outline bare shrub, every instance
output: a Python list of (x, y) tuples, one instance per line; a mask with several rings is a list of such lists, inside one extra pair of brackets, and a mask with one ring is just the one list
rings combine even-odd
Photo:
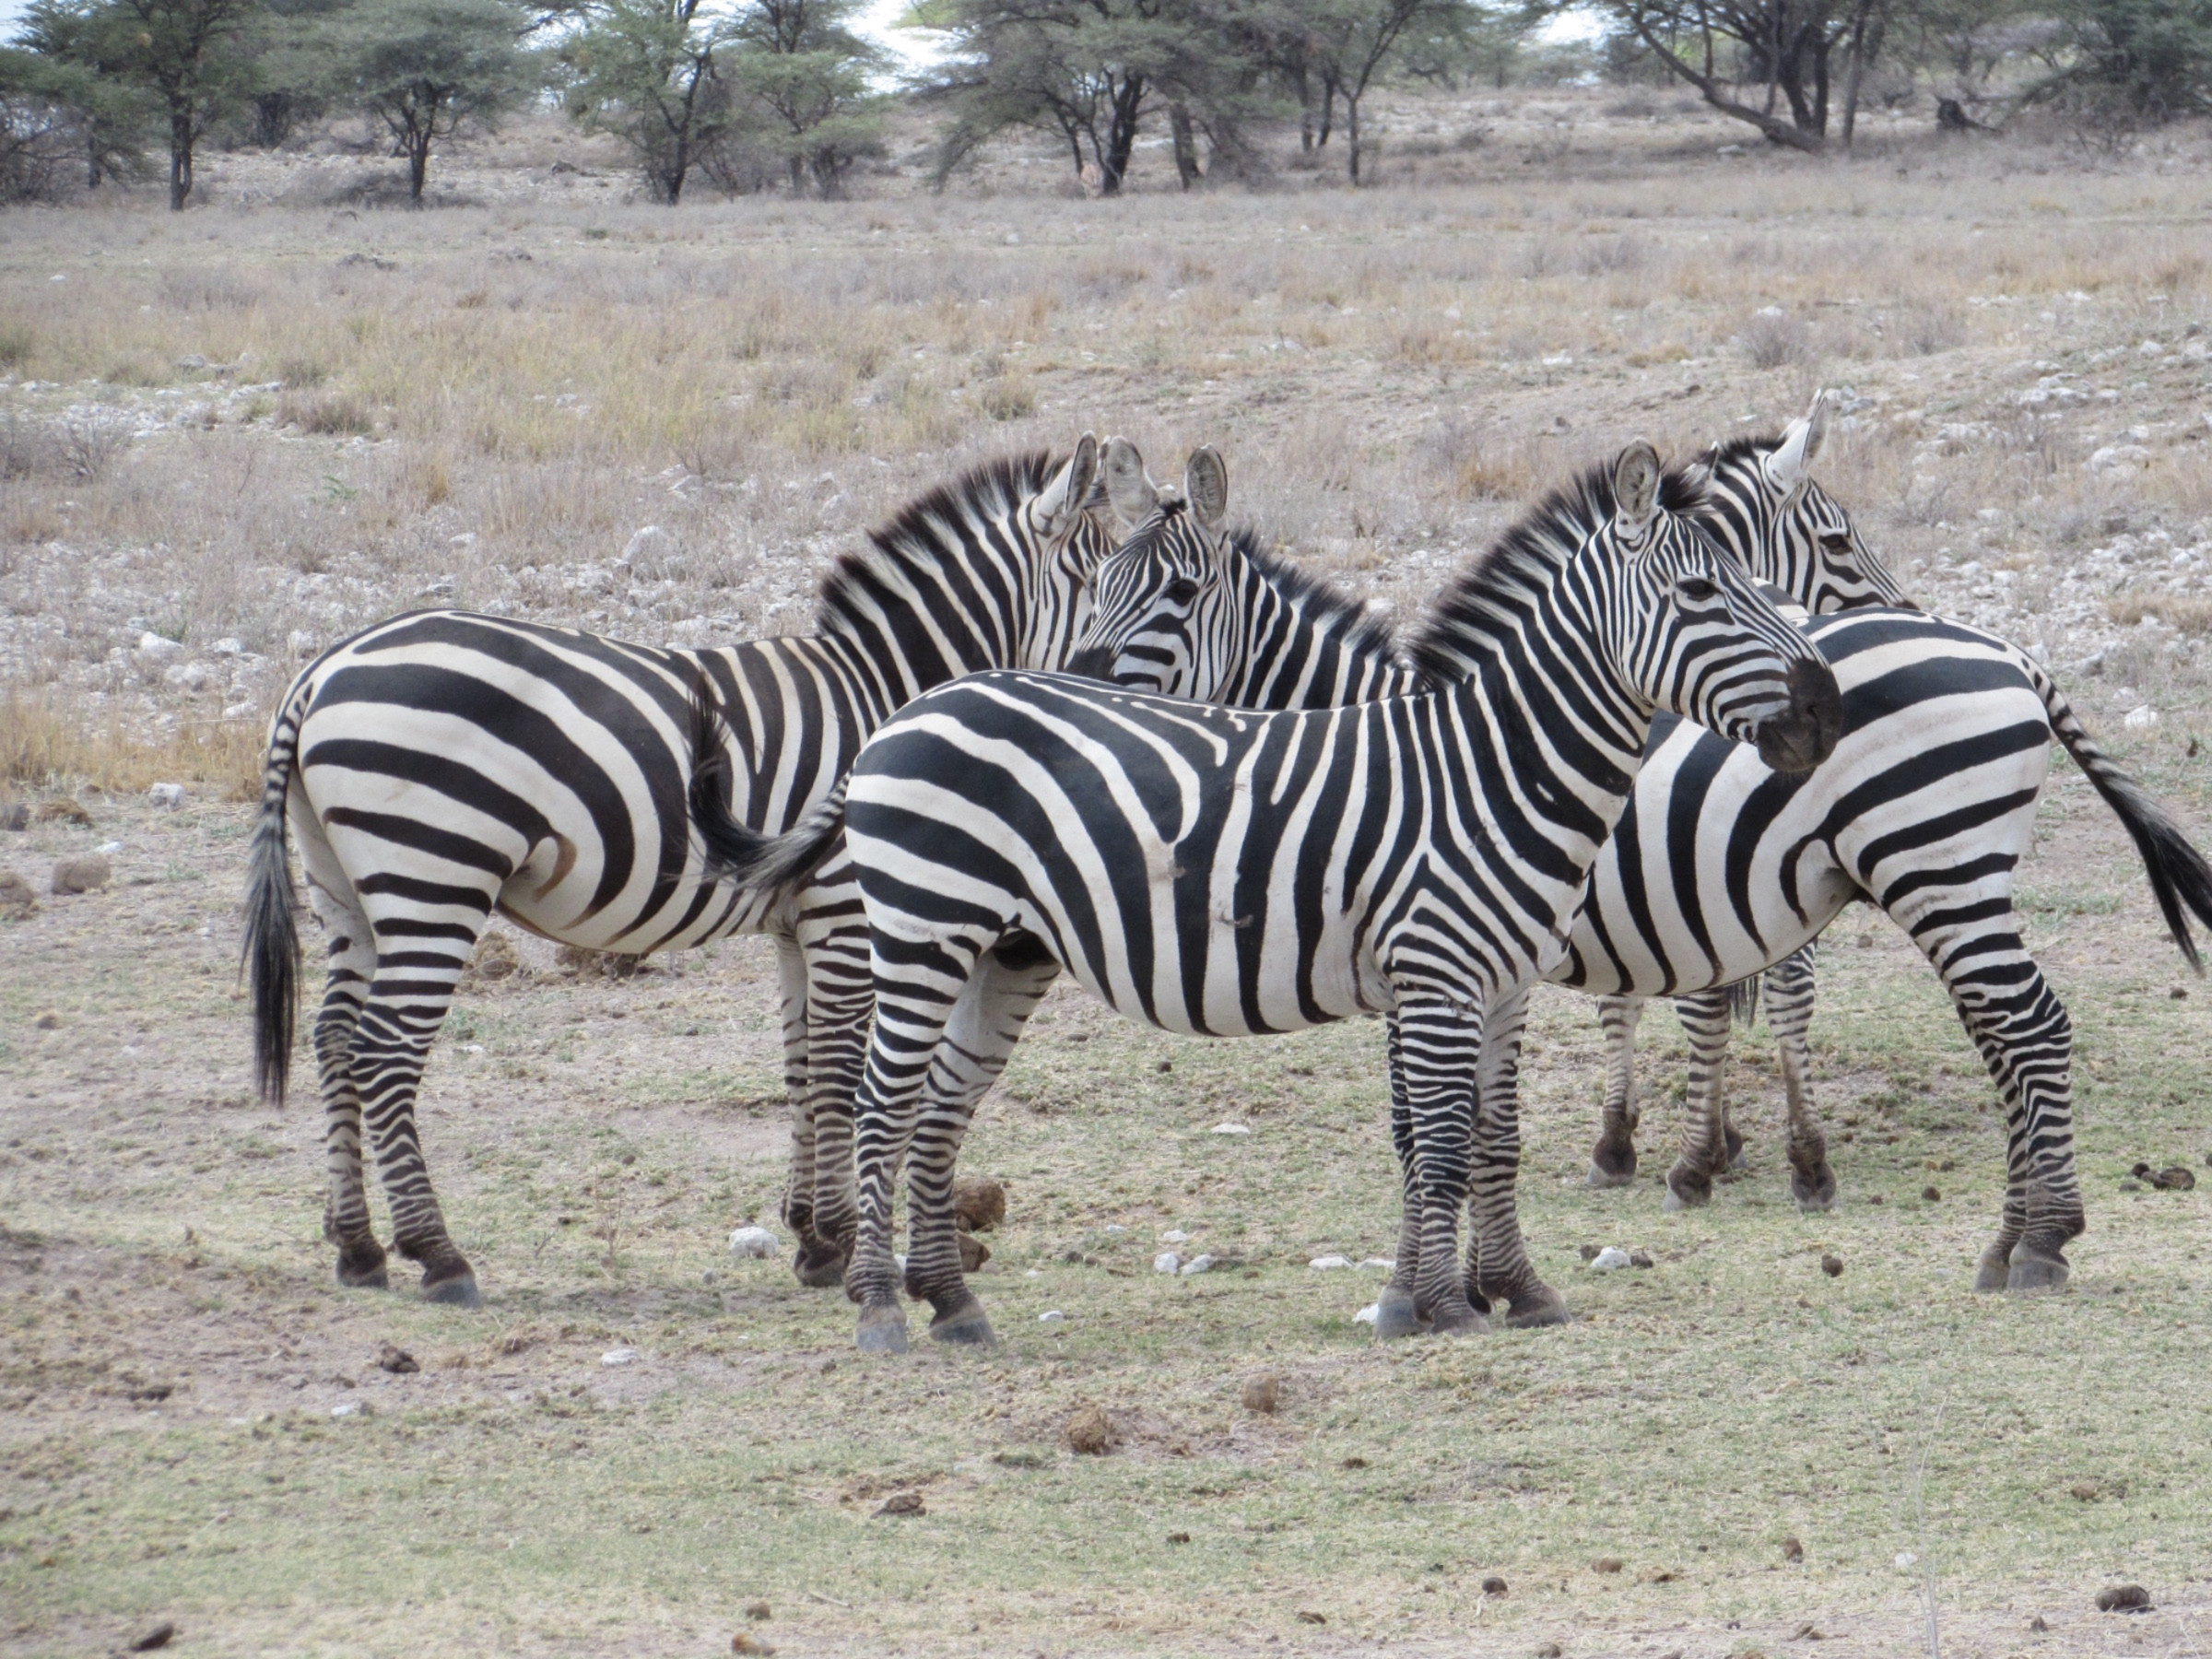
[(127, 441), (127, 435), (118, 425), (87, 417), (74, 417), (63, 422), (62, 438), (71, 473), (81, 481), (97, 480), (105, 472), (115, 453)]
[(19, 371), (29, 359), (35, 344), (35, 337), (29, 328), (18, 323), (0, 323), (0, 370), (11, 373)]
[(333, 436), (369, 436), (376, 430), (375, 412), (357, 394), (347, 392), (335, 392), (310, 398), (287, 397), (279, 406), (280, 418), (309, 434)]
[(1900, 344), (1918, 356), (1930, 356), (1958, 347), (1965, 342), (1966, 329), (1963, 315), (1955, 306), (1924, 302), (1911, 307), (1897, 319), (1897, 336)]
[(1736, 338), (1750, 365), (1761, 370), (1809, 365), (1817, 359), (1810, 331), (1803, 321), (1776, 308), (1764, 309), (1749, 318)]

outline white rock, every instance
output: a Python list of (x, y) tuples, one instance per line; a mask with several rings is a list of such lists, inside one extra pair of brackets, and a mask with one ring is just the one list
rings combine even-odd
[(148, 800), (156, 808), (166, 811), (176, 811), (185, 803), (186, 792), (182, 784), (171, 782), (157, 782), (148, 789)]
[(1909, 1571), (1917, 1564), (1917, 1557), (1912, 1551), (1902, 1551), (1894, 1558), (1894, 1566), (1900, 1571)]
[(1252, 1133), (1247, 1125), (1225, 1122), (1215, 1126), (1209, 1133), (1218, 1135), (1247, 1135)]
[(288, 639), (288, 647), (293, 656), (301, 658), (312, 655), (319, 648), (319, 638), (313, 631), (296, 629), (290, 632)]
[(1338, 1254), (1333, 1254), (1312, 1259), (1309, 1264), (1310, 1267), (1316, 1270), (1332, 1270), (1348, 1268), (1353, 1265), (1348, 1258)]
[(1126, 1234), (1129, 1230), (1124, 1224), (1107, 1224), (1102, 1230), (1110, 1236), (1117, 1236)]
[(779, 1240), (770, 1230), (757, 1225), (750, 1225), (735, 1229), (728, 1239), (728, 1249), (733, 1256), (742, 1259), (771, 1259), (779, 1253)]
[(1188, 1241), (1189, 1235), (1182, 1230), (1169, 1230), (1159, 1234), (1160, 1242), (1171, 1244), (1179, 1244)]
[(1617, 1247), (1609, 1246), (1603, 1249), (1589, 1264), (1589, 1270), (1595, 1272), (1609, 1272), (1627, 1268), (1631, 1265), (1630, 1253)]
[(600, 1362), (604, 1368), (616, 1368), (629, 1366), (636, 1361), (639, 1357), (638, 1350), (628, 1346), (617, 1347), (603, 1354)]
[(2154, 727), (2159, 724), (2160, 716), (2155, 707), (2147, 703), (2134, 708), (2124, 716), (2123, 724), (2127, 729), (2141, 730)]
[(1379, 1318), (1380, 1310), (1379, 1302), (1363, 1307), (1354, 1316), (1354, 1322), (1372, 1325), (1376, 1324)]
[(139, 655), (150, 663), (165, 662), (181, 655), (184, 648), (180, 642), (147, 630), (142, 635), (135, 647)]
[(331, 1408), (330, 1416), (336, 1418), (343, 1418), (359, 1415), (363, 1408), (359, 1401), (347, 1401)]
[(222, 716), (226, 721), (245, 719), (256, 713), (257, 704), (249, 699), (226, 705), (223, 710)]
[(1180, 1256), (1174, 1251), (1165, 1251), (1156, 1255), (1153, 1262), (1153, 1268), (1156, 1273), (1173, 1275), (1178, 1273), (1182, 1265)]
[(1039, 1314), (1039, 1323), (1049, 1323), (1061, 1322), (1065, 1319), (1065, 1312), (1058, 1310), (1048, 1310)]
[(100, 853), (110, 856), (122, 853), (124, 849), (124, 843), (118, 841), (111, 841), (102, 843), (96, 849)]
[(1181, 1276), (1188, 1276), (1204, 1273), (1211, 1270), (1215, 1265), (1216, 1259), (1211, 1253), (1201, 1253), (1188, 1262), (1182, 1264), (1180, 1270)]
[(219, 656), (236, 656), (243, 654), (245, 650), (242, 641), (235, 637), (227, 637), (214, 642), (209, 648), (211, 653)]
[(1394, 1258), (1365, 1258), (1357, 1265), (1360, 1270), (1370, 1270), (1394, 1271), (1395, 1265)]

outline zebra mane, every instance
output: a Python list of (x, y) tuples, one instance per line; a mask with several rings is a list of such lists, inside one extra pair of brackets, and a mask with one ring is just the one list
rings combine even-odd
[[(1554, 575), (1617, 511), (1611, 460), (1585, 467), (1578, 476), (1549, 492), (1538, 504), (1450, 580), (1409, 628), (1405, 653), (1423, 678), (1439, 684), (1466, 678), (1474, 653), (1483, 651), (1498, 621), (1512, 613), (1515, 595), (1532, 597), (1548, 587)], [(1663, 472), (1660, 501), (1665, 512), (1692, 514), (1703, 508), (1709, 495), (1700, 470), (1678, 465)]]
[(1255, 569), (1262, 582), (1320, 630), (1337, 634), (1347, 651), (1356, 654), (1396, 658), (1399, 645), (1396, 630), (1388, 621), (1372, 611), (1366, 601), (1326, 576), (1305, 568), (1290, 557), (1264, 547), (1256, 532), (1247, 525), (1230, 533), (1236, 550)]
[[(1712, 445), (1693, 463), (1678, 463), (1665, 469), (1660, 500), (1670, 512), (1694, 512), (1702, 502), (1702, 490), (1697, 480), (1701, 477), (1717, 475), (1723, 467), (1779, 448), (1785, 439), (1782, 433), (1729, 437)], [(1670, 494), (1670, 488), (1688, 488), (1700, 489), (1699, 500), (1680, 505)]]
[[(885, 588), (901, 592), (924, 591), (937, 583), (913, 581), (969, 561), (959, 539), (947, 535), (946, 525), (1002, 521), (1048, 484), (1065, 459), (1040, 450), (990, 460), (907, 503), (885, 524), (870, 532), (866, 547), (839, 555), (822, 580), (817, 594), (816, 631), (837, 634), (873, 627), (871, 594), (879, 599)], [(1100, 499), (1097, 491), (1085, 507), (1096, 506)]]

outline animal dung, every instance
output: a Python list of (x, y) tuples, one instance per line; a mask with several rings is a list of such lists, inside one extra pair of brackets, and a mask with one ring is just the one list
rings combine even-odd
[(2189, 1191), (2194, 1189), (2196, 1180), (2193, 1171), (2183, 1165), (2177, 1164), (2156, 1171), (2147, 1162), (2137, 1162), (2132, 1171), (2134, 1176), (2154, 1189), (2172, 1191)]
[(1788, 1535), (1781, 1543), (1781, 1552), (1783, 1559), (1788, 1562), (1795, 1563), (1802, 1562), (1805, 1558), (1805, 1550), (1801, 1542), (1795, 1535)]
[(376, 1362), (381, 1369), (389, 1373), (396, 1375), (415, 1374), (420, 1371), (420, 1365), (412, 1354), (390, 1343), (381, 1345)]
[(2147, 1612), (2152, 1610), (2151, 1597), (2146, 1588), (2140, 1584), (2130, 1583), (2109, 1586), (2100, 1591), (2096, 1597), (2096, 1606), (2100, 1612)]
[(1244, 1381), (1241, 1393), (1241, 1403), (1246, 1409), (1260, 1414), (1275, 1414), (1280, 1407), (1280, 1380), (1272, 1373), (1255, 1373)]
[(1828, 1277), (1834, 1278), (1841, 1277), (1845, 1269), (1845, 1264), (1841, 1257), (1832, 1253), (1823, 1253), (1819, 1259), (1820, 1270)]
[(1071, 1414), (1065, 1429), (1065, 1436), (1072, 1451), (1082, 1455), (1103, 1455), (1112, 1450), (1116, 1439), (1111, 1419), (1103, 1407), (1094, 1403), (1080, 1404)]
[(62, 857), (54, 864), (51, 882), (52, 892), (58, 895), (79, 895), (96, 890), (108, 885), (112, 877), (112, 868), (107, 858), (99, 853)]
[(893, 1518), (922, 1516), (927, 1513), (923, 1495), (917, 1491), (904, 1491), (892, 1494), (874, 1512), (874, 1518), (889, 1517)]
[(953, 1206), (957, 1220), (965, 1224), (971, 1232), (991, 1231), (1004, 1219), (1007, 1212), (1006, 1196), (1003, 1183), (988, 1176), (961, 1175), (956, 1179), (953, 1190)]

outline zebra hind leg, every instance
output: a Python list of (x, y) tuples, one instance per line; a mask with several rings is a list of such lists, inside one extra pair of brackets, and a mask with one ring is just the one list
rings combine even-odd
[(1487, 1329), (1487, 1321), (1468, 1298), (1458, 1249), (1457, 1226), (1476, 1176), (1475, 1100), (1483, 1026), (1481, 1017), (1453, 1002), (1409, 1002), (1401, 992), (1397, 1018), (1419, 1218), (1419, 1260), (1414, 1281), (1415, 1312), (1439, 1335), (1466, 1334)]
[(791, 1165), (782, 1214), (795, 1241), (793, 1272), (800, 1284), (815, 1288), (841, 1282), (844, 1265), (841, 1253), (827, 1252), (815, 1231), (816, 1150), (815, 1095), (811, 1086), (809, 1002), (804, 959), (796, 940), (779, 935), (775, 939), (780, 990), (786, 1102), (791, 1115), (792, 1143)]
[(1787, 1157), (1792, 1169), (1791, 1192), (1802, 1213), (1822, 1213), (1832, 1207), (1837, 1194), (1837, 1181), (1828, 1161), (1825, 1135), (1813, 1111), (1810, 1086), (1810, 1055), (1806, 1036), (1814, 1008), (1816, 988), (1812, 947), (1808, 945), (1766, 971), (1764, 995), (1769, 1026), (1775, 1038), (1783, 1068), (1788, 1115)]
[(360, 1008), (373, 977), (376, 955), (371, 924), (353, 893), (352, 884), (312, 814), (296, 809), (289, 815), (312, 901), (325, 935), (328, 960), (324, 995), (313, 1027), (312, 1041), (324, 1113), (328, 1183), (324, 1229), (325, 1240), (337, 1247), (336, 1277), (342, 1288), (389, 1288), (386, 1252), (376, 1237), (370, 1211), (364, 1171), (362, 1109), (352, 1069), (352, 1052)]
[(1593, 1152), (1588, 1182), (1593, 1188), (1613, 1188), (1631, 1185), (1639, 1165), (1632, 1135), (1641, 1118), (1635, 1089), (1635, 1039), (1644, 1003), (1641, 997), (1609, 995), (1600, 998), (1600, 1022), (1607, 1054), (1607, 1077), (1600, 1135)]
[(808, 1112), (814, 1135), (812, 1210), (816, 1253), (809, 1265), (812, 1274), (833, 1276), (818, 1282), (841, 1282), (848, 1270), (858, 1224), (854, 1172), (854, 1104), (865, 1064), (874, 1004), (867, 928), (855, 913), (856, 902), (818, 927), (802, 927), (799, 939), (805, 955), (808, 1015)]
[(1030, 1014), (1058, 975), (1058, 964), (1032, 940), (1024, 937), (1005, 941), (984, 956), (953, 1014), (931, 1066), (909, 1160), (909, 1257), (904, 1284), (910, 1296), (929, 1301), (935, 1312), (928, 1333), (934, 1340), (954, 1346), (994, 1347), (998, 1341), (982, 1306), (967, 1285), (961, 1264), (952, 1192), (959, 1148), (977, 1104), (999, 1077)]
[(1728, 990), (1724, 987), (1676, 998), (1676, 1008), (1690, 1041), (1691, 1057), (1681, 1145), (1677, 1160), (1666, 1175), (1666, 1210), (1703, 1206), (1711, 1202), (1712, 1179), (1727, 1168), (1724, 1135), (1724, 1094), (1725, 1065), (1732, 1015)]

